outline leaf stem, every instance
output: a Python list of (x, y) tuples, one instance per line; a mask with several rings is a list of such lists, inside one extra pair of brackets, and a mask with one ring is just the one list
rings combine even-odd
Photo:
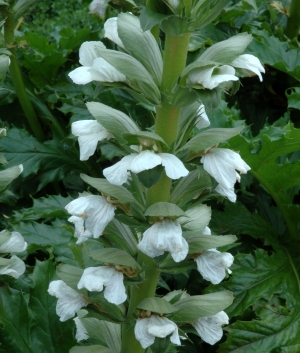
[(286, 29), (286, 34), (291, 40), (295, 37), (297, 38), (299, 33), (300, 25), (300, 0), (292, 0), (290, 7), (290, 14), (288, 18)]
[(32, 131), (35, 137), (41, 142), (45, 140), (45, 136), (40, 123), (33, 107), (27, 93), (22, 77), (20, 69), (17, 58), (17, 53), (15, 48), (14, 27), (14, 15), (12, 12), (8, 12), (7, 18), (4, 27), (4, 35), (6, 48), (11, 52), (10, 61), (11, 59), (10, 68), (10, 72), (12, 81), (17, 95), (25, 115)]

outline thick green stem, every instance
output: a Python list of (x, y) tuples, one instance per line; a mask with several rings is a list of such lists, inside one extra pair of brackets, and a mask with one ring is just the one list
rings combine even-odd
[(297, 38), (299, 33), (300, 25), (300, 0), (292, 0), (290, 8), (290, 12), (287, 23), (286, 31), (286, 35), (291, 39), (295, 37)]
[(17, 95), (25, 115), (27, 119), (31, 129), (35, 137), (40, 141), (44, 141), (45, 139), (44, 133), (41, 126), (37, 116), (29, 99), (22, 77), (17, 58), (17, 54), (14, 45), (15, 45), (14, 30), (14, 14), (9, 11), (4, 27), (4, 32), (5, 44), (7, 48), (12, 54), (10, 57), (11, 62), (10, 65), (10, 72), (15, 91)]

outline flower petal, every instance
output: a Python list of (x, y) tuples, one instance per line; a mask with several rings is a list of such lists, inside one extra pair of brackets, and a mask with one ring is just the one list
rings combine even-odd
[(265, 74), (265, 70), (264, 68), (261, 64), (258, 58), (253, 55), (249, 54), (245, 54), (241, 55), (231, 63), (231, 65), (237, 68), (244, 69), (246, 70), (246, 74), (242, 76), (253, 76), (252, 72), (253, 73), (259, 76), (260, 81), (262, 81), (262, 77), (261, 72)]
[(121, 160), (112, 166), (104, 169), (103, 174), (110, 183), (116, 185), (120, 185), (124, 184), (127, 180), (129, 176), (129, 172), (128, 171), (130, 167), (132, 161), (136, 156), (138, 154), (132, 154), (122, 158)]
[(69, 73), (68, 75), (75, 84), (78, 84), (83, 85), (89, 83), (93, 81), (93, 78), (89, 67), (82, 66), (82, 67), (77, 68)]
[[(23, 237), (20, 233), (16, 232), (11, 232), (11, 237), (4, 243), (0, 246), (0, 253), (15, 253), (25, 251), (27, 247), (27, 243), (25, 242)], [(0, 232), (0, 236), (1, 238), (1, 233), (6, 232), (6, 230), (2, 230), (4, 231)]]
[(210, 126), (210, 122), (205, 110), (205, 106), (202, 104), (201, 104), (198, 109), (197, 112), (197, 117), (196, 126), (198, 129), (202, 129), (206, 127)]
[(102, 58), (98, 58), (94, 60), (92, 67), (90, 71), (92, 76), (94, 80), (102, 82), (126, 82), (128, 81), (125, 75), (123, 74), (119, 71), (112, 65), (104, 59)]
[(115, 271), (114, 275), (110, 277), (110, 281), (107, 285), (104, 291), (104, 296), (109, 302), (117, 305), (121, 304), (126, 301), (127, 298), (126, 289), (123, 282), (124, 278), (123, 274), (119, 272)]
[(234, 191), (234, 187), (228, 188), (226, 188), (219, 184), (215, 189), (215, 191), (219, 193), (221, 195), (226, 197), (232, 202), (236, 202), (236, 195)]
[(119, 37), (118, 32), (117, 17), (111, 17), (113, 18), (109, 18), (104, 24), (104, 28), (105, 34), (104, 32), (104, 37), (109, 39), (119, 46), (120, 47), (124, 49), (124, 45), (120, 38)]
[(56, 306), (56, 312), (62, 322), (67, 320), (71, 318), (83, 307), (87, 306), (88, 304), (85, 298), (74, 290), (68, 286), (61, 280), (56, 280), (58, 281), (53, 281), (49, 284), (48, 293), (53, 296), (59, 299)]
[(135, 328), (134, 331), (136, 339), (140, 342), (141, 345), (144, 349), (150, 346), (154, 343), (155, 339), (156, 338), (152, 335), (148, 333), (148, 330), (149, 318), (146, 318), (142, 319), (138, 318), (136, 322)]
[(82, 44), (79, 50), (79, 60), (80, 64), (86, 67), (92, 67), (94, 60), (99, 57), (99, 54), (97, 53), (97, 49), (103, 49), (107, 48), (105, 46), (102, 42), (98, 41), (87, 41)]
[(15, 255), (13, 255), (10, 259), (2, 258), (0, 258), (0, 274), (3, 275), (8, 275), (16, 279), (18, 278), (25, 272), (26, 268), (25, 263)]
[(93, 0), (89, 7), (90, 11), (90, 13), (98, 15), (101, 19), (102, 18), (104, 17), (109, 0)]
[(165, 168), (166, 174), (169, 178), (174, 179), (178, 179), (182, 177), (186, 176), (190, 173), (189, 172), (179, 158), (172, 154), (166, 153), (159, 153), (159, 157), (160, 156), (162, 161), (161, 163)]
[(75, 323), (76, 327), (76, 333), (75, 337), (78, 343), (79, 342), (83, 340), (87, 340), (89, 337), (86, 329), (79, 318), (77, 317), (73, 319)]
[(130, 170), (135, 173), (138, 173), (142, 171), (152, 169), (158, 165), (162, 163), (162, 161), (159, 155), (154, 153), (154, 151), (146, 150), (144, 150), (135, 156), (135, 157), (132, 161), (130, 166)]

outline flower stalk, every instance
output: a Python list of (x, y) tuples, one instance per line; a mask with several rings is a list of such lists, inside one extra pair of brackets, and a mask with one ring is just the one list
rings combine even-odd
[(6, 21), (4, 25), (4, 35), (6, 48), (11, 52), (10, 61), (11, 59), (10, 68), (10, 72), (13, 85), (23, 110), (27, 120), (34, 135), (39, 141), (45, 141), (45, 136), (40, 123), (33, 107), (28, 96), (22, 77), (20, 69), (17, 58), (17, 53), (15, 48), (14, 25), (15, 21), (13, 13), (9, 11), (7, 15)]
[(287, 23), (286, 31), (286, 35), (291, 39), (295, 37), (297, 38), (299, 33), (300, 25), (300, 0), (292, 0), (290, 7), (290, 11)]

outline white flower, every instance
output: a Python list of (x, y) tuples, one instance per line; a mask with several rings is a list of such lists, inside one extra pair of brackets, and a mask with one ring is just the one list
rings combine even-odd
[(265, 69), (264, 68), (261, 64), (258, 58), (250, 54), (244, 54), (242, 55), (241, 55), (231, 63), (231, 65), (237, 68), (242, 69), (241, 72), (242, 76), (249, 77), (254, 76), (255, 74), (259, 76), (260, 81), (263, 81), (261, 73), (265, 73)]
[(197, 115), (196, 126), (199, 130), (200, 129), (210, 126), (210, 122), (205, 110), (205, 107), (202, 103), (197, 110)]
[(114, 267), (104, 266), (99, 267), (92, 267), (85, 269), (81, 278), (78, 284), (78, 289), (85, 288), (90, 291), (96, 291), (101, 292), (105, 285), (104, 293), (104, 297), (111, 303), (118, 305), (122, 303), (126, 300), (127, 296), (125, 287), (123, 283), (123, 279), (124, 277), (122, 273), (117, 271)]
[(69, 73), (69, 76), (75, 84), (86, 84), (93, 81), (108, 82), (128, 82), (126, 76), (121, 73), (113, 66), (104, 59), (100, 57), (97, 52), (97, 48), (104, 49), (106, 48), (102, 42), (93, 41), (89, 41), (82, 44), (79, 50), (79, 61), (82, 67), (77, 68)]
[(215, 191), (219, 193), (221, 195), (226, 197), (232, 202), (236, 202), (236, 195), (234, 191), (234, 187), (228, 188), (226, 188), (219, 184), (215, 189)]
[(222, 253), (215, 249), (208, 249), (195, 259), (197, 266), (198, 270), (204, 279), (209, 281), (214, 284), (218, 284), (224, 279), (226, 275), (226, 270), (229, 274), (233, 272), (228, 268), (233, 264), (234, 258), (231, 254), (226, 252)]
[(212, 89), (218, 86), (221, 82), (234, 81), (240, 80), (235, 75), (235, 69), (227, 64), (222, 66), (207, 66), (198, 68), (190, 71), (187, 78), (187, 84), (190, 85), (197, 84), (201, 84), (205, 88)]
[(118, 162), (114, 165), (110, 167), (103, 170), (103, 174), (107, 179), (111, 183), (117, 185), (121, 185), (126, 182), (129, 176), (129, 170), (135, 173), (138, 173), (142, 171), (151, 169), (161, 164), (165, 169), (167, 176), (172, 179), (177, 179), (184, 176), (188, 175), (188, 170), (184, 166), (182, 162), (174, 155), (167, 153), (155, 153), (151, 150), (145, 150), (139, 153), (134, 153), (124, 157)]
[(117, 22), (118, 18), (116, 17), (112, 17), (107, 20), (104, 25), (104, 31), (105, 29), (104, 37), (109, 39), (119, 46), (120, 47), (124, 49), (124, 45), (120, 38), (119, 39)]
[(170, 320), (164, 317), (160, 317), (156, 315), (151, 315), (151, 317), (142, 319), (138, 318), (134, 330), (136, 339), (140, 342), (141, 345), (144, 349), (150, 346), (154, 343), (156, 337), (163, 338), (171, 334), (170, 339), (171, 342), (177, 345), (181, 345), (181, 344), (178, 332), (178, 328), (176, 324)]
[(83, 340), (87, 340), (89, 337), (86, 329), (79, 318), (77, 317), (73, 319), (75, 323), (76, 327), (76, 333), (75, 337), (78, 343), (79, 342)]
[(91, 4), (89, 5), (90, 13), (98, 15), (101, 18), (103, 18), (105, 14), (108, 4), (109, 0), (93, 0)]
[(71, 318), (83, 307), (87, 306), (88, 303), (84, 296), (78, 293), (74, 290), (68, 286), (61, 280), (52, 281), (49, 285), (48, 292), (51, 296), (54, 296), (58, 299), (56, 307), (56, 312), (62, 322), (67, 320)]
[(229, 149), (219, 148), (211, 148), (201, 159), (204, 168), (210, 175), (214, 177), (219, 184), (224, 188), (229, 189), (233, 187), (236, 181), (239, 176), (236, 172), (237, 169), (241, 174), (246, 174), (250, 168), (242, 159), (239, 154)]
[(81, 120), (72, 123), (72, 134), (79, 137), (78, 141), (80, 149), (80, 160), (83, 161), (87, 160), (91, 155), (93, 155), (96, 149), (98, 142), (105, 139), (109, 139), (113, 137), (113, 135), (107, 131), (104, 127), (95, 120)]
[(193, 324), (192, 324), (198, 333), (202, 340), (211, 345), (213, 345), (221, 339), (223, 335), (222, 325), (227, 324), (229, 323), (229, 319), (227, 314), (223, 311), (221, 311), (215, 315), (208, 317), (204, 317), (200, 318), (193, 322)]
[(155, 257), (161, 255), (166, 251), (170, 252), (172, 257), (175, 262), (179, 262), (185, 259), (187, 255), (188, 251), (188, 244), (182, 236), (182, 231), (181, 226), (176, 220), (164, 219), (159, 222), (155, 222), (151, 227), (144, 232), (142, 241), (138, 245), (139, 250), (151, 257)]
[(0, 275), (8, 275), (16, 279), (18, 278), (25, 272), (26, 268), (25, 263), (15, 255), (13, 255), (10, 259), (0, 258)]
[[(16, 232), (11, 232), (11, 237), (0, 246), (0, 253), (15, 253), (25, 251), (27, 247), (27, 243), (25, 242), (23, 237), (20, 233)], [(8, 231), (4, 230), (0, 232), (0, 240), (1, 238), (1, 233), (4, 233)]]
[(175, 11), (179, 8), (180, 4), (180, 0), (166, 0), (167, 3), (170, 7), (172, 9)]
[(106, 198), (102, 196), (90, 195), (86, 196), (83, 196), (71, 202), (65, 207), (68, 212), (72, 215), (80, 218), (85, 221), (83, 226), (83, 222), (76, 218), (72, 217), (69, 218), (69, 221), (75, 223), (75, 237), (79, 237), (78, 238), (77, 244), (81, 243), (87, 239), (91, 237), (98, 238), (103, 232), (108, 223), (114, 218), (114, 213), (115, 207), (106, 201)]

